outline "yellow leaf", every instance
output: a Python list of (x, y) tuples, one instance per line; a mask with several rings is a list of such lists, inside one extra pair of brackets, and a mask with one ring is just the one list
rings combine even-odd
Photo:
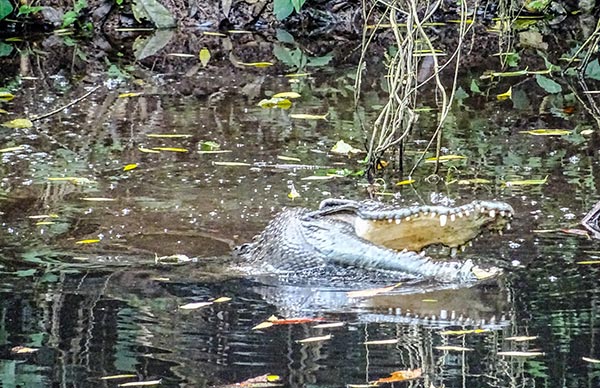
[(237, 167), (248, 166), (252, 166), (252, 165), (248, 163), (238, 162), (213, 162), (213, 165), (222, 166)]
[(222, 33), (216, 32), (205, 31), (204, 33), (203, 31), (203, 35), (210, 36), (226, 37), (227, 35)]
[(346, 293), (347, 297), (352, 298), (365, 297), (369, 297), (377, 295), (381, 293), (384, 293), (389, 292), (401, 285), (401, 283), (398, 283), (392, 286), (380, 288), (370, 289), (355, 291), (350, 291)]
[(15, 129), (20, 129), (29, 128), (33, 126), (33, 124), (29, 119), (25, 119), (21, 118), (22, 119), (16, 119), (6, 122), (2, 123), (2, 126)]
[(580, 261), (576, 262), (576, 264), (583, 265), (600, 264), (600, 260), (588, 260), (586, 261)]
[(135, 374), (122, 374), (118, 375), (115, 375), (100, 377), (99, 380), (111, 380), (115, 379), (132, 378), (133, 378), (138, 376)]
[(316, 120), (326, 120), (328, 115), (328, 113), (320, 115), (306, 114), (299, 113), (295, 114), (290, 114), (290, 117), (296, 119)]
[(392, 344), (396, 344), (400, 341), (397, 339), (389, 339), (385, 340), (378, 340), (366, 341), (362, 343), (365, 345), (379, 345)]
[(134, 169), (138, 167), (138, 163), (134, 163), (132, 164), (128, 164), (123, 167), (123, 171), (129, 171)]
[(100, 197), (81, 197), (83, 198), (79, 198), (84, 201), (95, 202), (111, 202), (116, 200), (114, 198)]
[(5, 109), (0, 109), (0, 114), (6, 114), (9, 112), (5, 110), (3, 110)]
[(542, 185), (546, 183), (549, 176), (545, 176), (545, 178), (540, 180), (523, 180), (507, 181), (503, 183), (508, 187), (513, 186), (521, 186), (538, 185)]
[(274, 325), (273, 323), (266, 321), (265, 321), (253, 327), (251, 330), (258, 330), (266, 328), (268, 328)]
[(505, 340), (510, 340), (518, 342), (522, 342), (527, 341), (534, 340), (538, 338), (537, 336), (515, 336), (511, 337), (506, 337)]
[(101, 241), (100, 239), (83, 239), (85, 240), (80, 240), (75, 242), (75, 244), (92, 244), (97, 243)]
[(502, 101), (509, 99), (512, 97), (512, 87), (510, 87), (508, 91), (504, 93), (499, 94), (496, 96), (497, 100)]
[(272, 95), (272, 98), (282, 98), (293, 99), (300, 98), (301, 96), (299, 93), (295, 92), (283, 92)]
[(159, 151), (180, 152), (183, 153), (185, 153), (189, 151), (185, 148), (169, 147), (153, 147), (152, 150)]
[(199, 53), (199, 59), (203, 67), (206, 67), (211, 57), (210, 51), (206, 48), (202, 48)]
[(172, 133), (168, 134), (146, 134), (146, 137), (153, 138), (190, 138), (194, 135), (188, 134), (179, 134)]
[[(444, 162), (455, 160), (460, 160), (467, 159), (467, 157), (466, 156), (458, 155), (443, 155), (439, 157), (439, 161), (443, 163)], [(435, 157), (425, 158), (425, 163), (432, 163), (436, 162), (437, 158)]]
[(449, 351), (471, 351), (474, 349), (470, 348), (463, 347), (457, 346), (435, 346), (434, 348), (438, 350)]
[(118, 95), (118, 98), (128, 98), (137, 97), (143, 94), (139, 92), (130, 92), (128, 93), (123, 93)]
[(297, 198), (301, 197), (301, 196), (293, 185), (292, 185), (288, 194), (288, 198), (292, 199), (293, 200)]
[(120, 384), (119, 383), (118, 387), (130, 387), (145, 386), (149, 386), (160, 385), (162, 380), (160, 379), (158, 380), (132, 382)]
[(0, 149), (0, 153), (12, 152), (15, 151), (24, 150), (26, 147), (22, 145), (20, 146), (11, 147)]
[(160, 151), (152, 149), (148, 149), (143, 147), (138, 147), (138, 149), (140, 152), (149, 153), (160, 153)]
[(486, 184), (491, 183), (491, 181), (486, 179), (478, 178), (474, 178), (472, 179), (467, 179), (459, 180), (457, 183), (460, 185), (479, 184)]
[(0, 91), (0, 101), (4, 101), (6, 102), (10, 101), (14, 99), (14, 95), (8, 92), (4, 92)]
[(400, 181), (396, 183), (397, 186), (408, 185), (413, 183), (416, 181), (413, 179), (409, 179), (401, 181)]
[(23, 346), (16, 346), (12, 348), (11, 347), (11, 352), (19, 354), (33, 353), (38, 351), (40, 349)]
[(269, 99), (264, 99), (259, 102), (258, 105), (259, 106), (266, 109), (269, 108), (275, 108), (288, 109), (292, 106), (292, 102), (288, 99), (282, 98), (278, 98), (274, 97)]
[(359, 153), (363, 152), (361, 149), (355, 148), (350, 145), (343, 140), (339, 140), (331, 149), (331, 152), (346, 155), (352, 153)]
[(530, 357), (541, 356), (545, 354), (542, 352), (537, 352), (517, 351), (506, 351), (502, 352), (498, 352), (497, 355), (502, 356), (524, 357)]
[(213, 302), (198, 302), (194, 303), (190, 303), (180, 306), (179, 305), (179, 309), (187, 310), (196, 309), (208, 306), (213, 304)]
[(474, 334), (472, 333), (477, 334), (489, 332), (489, 330), (485, 329), (472, 329), (470, 330), (453, 330), (443, 331), (438, 334), (443, 335), (455, 335)]
[(250, 62), (252, 63), (237, 62), (239, 65), (251, 67), (259, 67), (257, 68), (268, 67), (274, 65), (274, 63), (270, 62)]
[(569, 130), (557, 129), (533, 129), (535, 130), (521, 131), (519, 132), (522, 133), (538, 136), (558, 136), (567, 135), (572, 133), (573, 132)]
[(56, 214), (44, 214), (42, 215), (36, 215), (28, 216), (28, 218), (33, 219), (53, 218), (58, 218), (58, 215)]
[(298, 343), (308, 343), (324, 341), (329, 340), (333, 337), (331, 336), (333, 335), (329, 334), (327, 335), (307, 338), (300, 340), (295, 341)]
[(288, 74), (284, 77), (295, 78), (307, 77), (311, 75), (311, 73), (291, 73), (293, 74)]
[(214, 300), (213, 299), (213, 303), (222, 303), (227, 302), (232, 300), (232, 298), (228, 297), (220, 297)]
[(36, 226), (51, 225), (55, 224), (55, 222), (51, 221), (40, 221), (35, 224)]

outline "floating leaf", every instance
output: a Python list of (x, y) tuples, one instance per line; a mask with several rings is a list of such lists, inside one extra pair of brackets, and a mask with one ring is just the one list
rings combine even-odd
[(4, 101), (6, 102), (10, 101), (14, 99), (14, 95), (8, 92), (0, 91), (0, 101)]
[(79, 198), (84, 201), (97, 202), (111, 202), (117, 200), (113, 198), (101, 197), (81, 197), (83, 198)]
[(227, 302), (232, 300), (232, 298), (228, 297), (220, 297), (214, 300), (213, 299), (213, 303), (222, 303)]
[(415, 182), (415, 180), (413, 179), (405, 179), (407, 180), (403, 180), (396, 183), (397, 186), (408, 185), (409, 185)]
[(251, 164), (242, 162), (218, 162), (217, 161), (213, 162), (213, 165), (220, 166), (238, 167), (251, 166), (253, 166)]
[(51, 225), (55, 224), (55, 222), (51, 221), (42, 221), (38, 222), (34, 225), (38, 226)]
[(270, 374), (264, 374), (266, 375), (257, 376), (232, 385), (235, 387), (261, 388), (262, 387), (266, 388), (268, 387), (277, 386), (279, 385), (273, 384), (281, 380), (281, 376)]
[(2, 123), (2, 126), (10, 128), (17, 129), (31, 128), (33, 125), (32, 121), (28, 120), (30, 119), (25, 119), (21, 118), (20, 119), (16, 119)]
[(132, 92), (128, 93), (123, 93), (118, 95), (118, 98), (128, 98), (141, 96), (144, 93), (136, 92)]
[(485, 329), (473, 329), (469, 330), (453, 330), (443, 331), (438, 334), (443, 335), (458, 335), (473, 334), (473, 333), (477, 334), (489, 332), (491, 330)]
[(333, 179), (337, 177), (340, 177), (340, 175), (334, 174), (329, 174), (327, 175), (314, 175), (302, 178), (301, 179), (301, 180), (310, 181), (315, 181), (328, 180)]
[(53, 218), (58, 218), (58, 215), (56, 214), (44, 214), (42, 215), (36, 215), (28, 216), (28, 218), (33, 219)]
[(296, 119), (317, 120), (326, 120), (329, 113), (319, 115), (313, 114), (294, 113), (296, 114), (290, 114), (290, 117)]
[(280, 98), (293, 99), (300, 98), (301, 96), (299, 93), (295, 92), (283, 92), (272, 95), (272, 98)]
[[(443, 155), (439, 157), (439, 163), (440, 161), (442, 163), (455, 160), (460, 160), (467, 159), (467, 157), (466, 156), (458, 155)], [(433, 163), (437, 161), (438, 159), (435, 157), (425, 158), (425, 163)]]
[(301, 196), (296, 189), (294, 185), (291, 185), (290, 190), (290, 191), (287, 196), (291, 199), (293, 200), (297, 198), (301, 197)]
[(202, 48), (199, 53), (199, 59), (203, 67), (206, 67), (211, 57), (211, 55), (210, 51), (206, 48)]
[(300, 317), (298, 318), (289, 318), (285, 319), (285, 318), (280, 319), (275, 317), (270, 317), (269, 320), (272, 324), (277, 325), (285, 325), (304, 324), (306, 323), (321, 322), (325, 320), (322, 318)]
[(75, 185), (93, 184), (95, 182), (87, 178), (81, 177), (48, 177), (47, 180), (50, 181), (57, 181), (59, 182), (64, 181), (69, 182)]
[(166, 8), (156, 0), (133, 0), (132, 9), (135, 18), (139, 22), (143, 19), (151, 21), (159, 28), (171, 28), (176, 26), (175, 20), (167, 8)]
[(153, 138), (190, 138), (194, 135), (188, 134), (180, 134), (171, 133), (167, 134), (146, 134), (146, 137)]
[(136, 382), (132, 382), (120, 384), (118, 384), (118, 387), (132, 387), (145, 386), (149, 386), (160, 385), (162, 380), (163, 379), (158, 379), (160, 380), (142, 381)]
[(259, 102), (258, 105), (259, 106), (266, 109), (273, 108), (289, 109), (292, 105), (292, 103), (289, 99), (281, 98), (276, 98), (275, 97), (268, 99), (264, 99)]
[(294, 78), (300, 78), (307, 77), (311, 75), (311, 73), (292, 73), (290, 74), (286, 74), (285, 77)]
[(355, 291), (350, 291), (346, 293), (346, 296), (350, 298), (369, 297), (377, 295), (383, 293), (389, 292), (401, 285), (403, 283), (398, 283), (394, 285), (387, 287), (370, 289)]
[(395, 371), (391, 373), (389, 377), (381, 378), (376, 381), (377, 384), (399, 382), (418, 378), (422, 376), (422, 368), (411, 370), (407, 370)]
[(192, 54), (182, 53), (168, 53), (167, 56), (177, 57), (186, 58), (193, 58), (196, 56)]
[(246, 66), (251, 67), (256, 67), (260, 68), (267, 67), (274, 65), (274, 63), (270, 62), (250, 62), (252, 63), (237, 62), (238, 65)]
[(324, 341), (329, 340), (333, 337), (331, 336), (333, 335), (329, 334), (328, 335), (312, 337), (307, 338), (295, 341), (298, 343), (308, 343)]
[(93, 244), (97, 243), (101, 241), (100, 239), (83, 239), (85, 240), (80, 240), (75, 242), (75, 244)]
[(503, 352), (498, 352), (497, 355), (502, 356), (523, 357), (533, 357), (545, 355), (544, 354), (543, 352), (537, 352), (517, 351), (505, 351)]
[(585, 261), (580, 261), (576, 262), (576, 264), (581, 265), (591, 265), (600, 264), (600, 260), (589, 260)]
[(535, 336), (514, 336), (512, 337), (506, 337), (505, 340), (509, 340), (517, 342), (523, 342), (537, 339), (539, 337)]
[(473, 178), (471, 179), (467, 179), (459, 180), (456, 182), (460, 185), (479, 184), (487, 184), (491, 183), (491, 181), (487, 179), (477, 178)]
[(193, 303), (189, 303), (178, 307), (180, 308), (178, 309), (189, 310), (196, 309), (208, 306), (213, 304), (213, 302), (197, 302)]
[(128, 164), (123, 167), (123, 171), (129, 171), (134, 169), (138, 167), (138, 163), (131, 163), (133, 164)]
[(520, 131), (520, 133), (531, 134), (531, 135), (542, 136), (558, 136), (567, 135), (572, 133), (573, 132), (569, 130), (559, 129), (533, 129), (535, 130)]
[(570, 229), (561, 229), (560, 231), (566, 234), (572, 235), (581, 236), (585, 237), (590, 238), (589, 232), (587, 230), (577, 229), (572, 228)]
[(503, 101), (511, 98), (512, 96), (512, 88), (511, 86), (507, 92), (496, 95), (497, 100), (499, 101)]
[(380, 345), (393, 344), (397, 344), (399, 341), (400, 340), (396, 338), (394, 339), (381, 340), (377, 340), (367, 341), (363, 342), (364, 345)]
[(582, 357), (582, 360), (587, 362), (594, 363), (600, 363), (600, 360), (598, 359), (590, 358), (586, 357)]
[(535, 78), (537, 83), (541, 87), (548, 93), (553, 94), (560, 93), (562, 90), (562, 86), (555, 81), (549, 78), (539, 74), (537, 74)]
[(228, 35), (218, 32), (205, 31), (204, 33), (203, 31), (203, 35), (210, 36), (226, 37)]
[(219, 150), (220, 148), (220, 144), (216, 142), (212, 141), (204, 141), (200, 143), (200, 150), (205, 151), (212, 151)]
[(135, 374), (119, 374), (121, 375), (116, 375), (106, 376), (100, 377), (99, 380), (112, 380), (116, 379), (133, 378), (137, 377), (137, 375)]
[(459, 352), (468, 351), (472, 351), (475, 349), (465, 347), (455, 346), (435, 346), (434, 348), (438, 350), (447, 351), (461, 351)]
[(0, 153), (4, 153), (16, 151), (22, 150), (26, 149), (26, 147), (22, 145), (19, 146), (11, 147), (0, 149)]
[(158, 151), (162, 151), (177, 152), (184, 153), (189, 152), (186, 148), (170, 147), (153, 147), (152, 150)]
[(536, 179), (530, 180), (523, 180), (507, 181), (503, 183), (508, 187), (513, 186), (523, 186), (538, 185), (542, 185), (546, 183), (549, 176), (545, 176), (545, 178), (540, 180), (534, 180)]
[(186, 255), (182, 254), (172, 254), (174, 255), (162, 256), (155, 256), (155, 263), (158, 264), (179, 264), (186, 263), (194, 261), (194, 259), (190, 258)]
[(350, 145), (343, 140), (340, 140), (332, 147), (331, 152), (339, 154), (347, 155), (353, 153), (359, 153), (363, 152), (361, 149), (355, 148)]

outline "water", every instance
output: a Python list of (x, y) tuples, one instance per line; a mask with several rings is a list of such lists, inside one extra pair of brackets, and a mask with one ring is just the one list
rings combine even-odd
[[(389, 376), (394, 371), (422, 368), (422, 377), (404, 384), (413, 387), (561, 386), (590, 387), (600, 386), (600, 366), (581, 357), (599, 358), (598, 265), (576, 263), (599, 258), (598, 242), (555, 230), (574, 226), (598, 200), (597, 135), (580, 135), (587, 119), (582, 108), (570, 117), (536, 116), (534, 108), (519, 109), (491, 99), (474, 110), (468, 101), (452, 110), (444, 141), (448, 154), (462, 154), (469, 159), (449, 163), (440, 170), (447, 183), (429, 183), (430, 165), (419, 168), (413, 186), (394, 186), (406, 177), (388, 173), (379, 191), (398, 196), (381, 195), (382, 200), (399, 204), (465, 202), (477, 198), (507, 200), (517, 211), (511, 230), (502, 235), (483, 236), (460, 257), (500, 261), (508, 271), (498, 281), (468, 289), (431, 289), (415, 295), (401, 286), (394, 294), (365, 298), (348, 298), (345, 291), (363, 287), (353, 284), (331, 286), (328, 281), (308, 286), (281, 285), (235, 273), (230, 267), (230, 249), (257, 234), (271, 217), (286, 206), (316, 207), (327, 197), (368, 198), (360, 178), (339, 176), (326, 180), (305, 179), (326, 173), (360, 171), (362, 155), (349, 157), (328, 152), (341, 138), (359, 149), (365, 140), (360, 124), (372, 122), (384, 92), (373, 89), (357, 114), (352, 108), (353, 69), (326, 69), (296, 85), (274, 72), (247, 71), (234, 80), (216, 79), (230, 88), (208, 98), (183, 97), (176, 93), (182, 82), (178, 75), (147, 79), (145, 88), (126, 82), (117, 91), (104, 88), (62, 114), (38, 121), (32, 129), (2, 129), (2, 147), (24, 146), (21, 150), (2, 152), (0, 286), (0, 387), (111, 387), (123, 382), (160, 380), (163, 387), (225, 386), (266, 374), (278, 375), (283, 386), (328, 387), (363, 384)], [(43, 88), (41, 81), (23, 81), (21, 101), (9, 107), (15, 118), (27, 112), (41, 114), (75, 99), (86, 90), (67, 83)], [(304, 96), (288, 111), (258, 108), (257, 99), (292, 88)], [(407, 142), (408, 166), (434, 130), (435, 113), (422, 113), (422, 124)], [(271, 316), (319, 318), (318, 322), (251, 329)], [(564, 137), (534, 137), (518, 131), (539, 128), (575, 128), (577, 133)], [(179, 308), (187, 303), (211, 301), (222, 296), (232, 299), (193, 310)], [(291, 120), (289, 113), (329, 114), (327, 120)], [(546, 178), (544, 185), (506, 186), (505, 181)], [(217, 142), (226, 153), (199, 153), (206, 141)], [(178, 254), (192, 261), (170, 265), (155, 258)], [(502, 355), (506, 350), (542, 353), (531, 357)], [(185, 152), (144, 152), (153, 147), (184, 148)], [(117, 98), (119, 92), (146, 91), (142, 97)], [(462, 184), (461, 179), (489, 179), (488, 184)], [(314, 328), (320, 321), (341, 323), (334, 328)], [(398, 339), (396, 343), (368, 345), (366, 341)], [(33, 347), (36, 352), (15, 353), (15, 346)], [(190, 135), (178, 138), (149, 137), (164, 133)], [(478, 329), (484, 331), (459, 335), (442, 332)], [(326, 340), (304, 343), (299, 340), (330, 335)], [(507, 339), (516, 336), (537, 337), (523, 342)], [(520, 89), (532, 99), (539, 98), (534, 90)], [(123, 374), (135, 375), (112, 380), (100, 378)], [(289, 199), (292, 184), (301, 197)], [(247, 97), (253, 80), (257, 97)], [(192, 80), (205, 83), (203, 72)], [(124, 172), (124, 166), (135, 163), (138, 167)], [(460, 314), (474, 319), (459, 321)]]

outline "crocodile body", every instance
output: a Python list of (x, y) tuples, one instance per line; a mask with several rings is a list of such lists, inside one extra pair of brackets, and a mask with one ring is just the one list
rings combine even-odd
[(255, 267), (265, 271), (292, 274), (319, 274), (323, 268), (340, 267), (350, 267), (379, 272), (392, 272), (401, 277), (432, 278), (442, 282), (465, 283), (496, 275), (497, 269), (483, 270), (469, 260), (463, 261), (458, 260), (438, 261), (417, 253), (425, 247), (434, 244), (441, 244), (456, 249), (474, 238), (486, 229), (502, 230), (514, 213), (512, 207), (506, 203), (494, 201), (477, 201), (458, 207), (433, 206), (391, 207), (374, 202), (331, 199), (322, 202), (318, 210), (312, 211), (302, 208), (286, 210), (276, 216), (254, 240), (237, 248), (236, 253)]

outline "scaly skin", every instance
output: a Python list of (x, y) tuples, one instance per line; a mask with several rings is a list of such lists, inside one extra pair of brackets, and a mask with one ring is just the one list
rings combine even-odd
[(330, 199), (322, 202), (319, 209), (311, 212), (305, 209), (288, 210), (279, 214), (252, 243), (244, 244), (236, 250), (237, 254), (262, 270), (290, 273), (307, 273), (328, 265), (338, 265), (380, 271), (396, 271), (406, 276), (432, 278), (443, 282), (464, 283), (495, 275), (496, 271), (484, 271), (469, 261), (437, 261), (414, 252), (432, 244), (442, 244), (451, 247), (458, 247), (477, 236), (484, 229), (496, 229), (501, 230), (513, 213), (513, 209), (507, 203), (492, 201), (477, 201), (458, 207), (432, 206), (416, 206), (404, 208), (384, 206), (374, 202), (361, 202), (346, 200)]

